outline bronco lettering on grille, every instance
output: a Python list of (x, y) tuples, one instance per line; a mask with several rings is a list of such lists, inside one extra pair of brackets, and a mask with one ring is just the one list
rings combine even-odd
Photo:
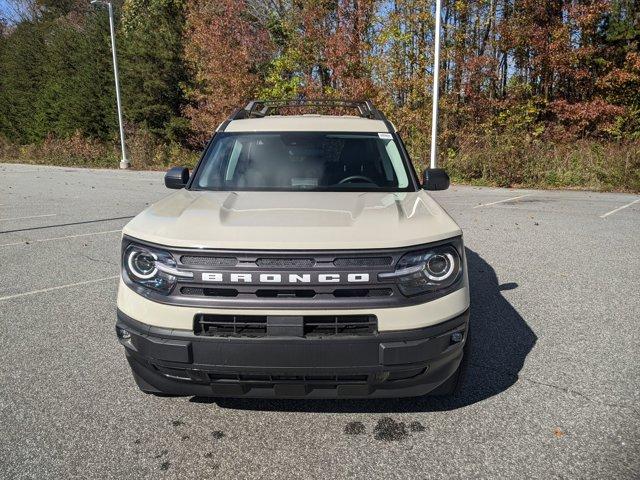
[(332, 273), (308, 274), (310, 273), (296, 274), (266, 273), (237, 273), (215, 272), (203, 272), (201, 275), (202, 282), (221, 283), (283, 283), (367, 283), (370, 279), (369, 273)]

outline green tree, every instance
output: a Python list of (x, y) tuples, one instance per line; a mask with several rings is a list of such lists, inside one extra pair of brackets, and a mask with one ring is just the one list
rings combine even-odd
[(15, 142), (26, 143), (38, 142), (49, 136), (65, 138), (78, 132), (83, 135), (105, 139), (112, 138), (115, 126), (113, 81), (111, 71), (107, 19), (103, 12), (86, 9), (74, 10), (71, 4), (50, 9), (43, 2), (40, 16), (31, 20), (20, 22), (9, 34), (2, 37), (0, 52), (0, 86), (0, 133)]
[(171, 141), (183, 141), (187, 132), (187, 123), (182, 116), (182, 111), (186, 104), (184, 91), (190, 80), (183, 56), (183, 32), (185, 20), (185, 2), (181, 0), (125, 0), (122, 10), (122, 16), (120, 48), (122, 63), (121, 72), (125, 117), (133, 123), (139, 125), (159, 137)]

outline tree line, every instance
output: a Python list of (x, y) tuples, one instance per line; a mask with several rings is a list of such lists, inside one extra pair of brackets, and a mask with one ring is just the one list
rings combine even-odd
[[(197, 149), (231, 111), (250, 98), (371, 98), (404, 134), (417, 165), (428, 157), (432, 81), (435, 0), (115, 0), (114, 4), (126, 126), (133, 140), (185, 149)], [(607, 182), (639, 182), (635, 156), (640, 138), (640, 4), (635, 0), (443, 0), (440, 75), (442, 121), (440, 155), (454, 174), (473, 179), (504, 178), (498, 183), (517, 183), (530, 165), (525, 149), (552, 162), (555, 170), (540, 172), (552, 184), (555, 176), (581, 174), (572, 166), (571, 145), (585, 147), (592, 165), (582, 165), (590, 176), (616, 176)], [(29, 145), (71, 138), (107, 144), (116, 140), (117, 131), (107, 12), (83, 0), (11, 0), (14, 7), (0, 22), (0, 136), (7, 145)], [(620, 168), (614, 173), (601, 163), (604, 156), (615, 155)], [(559, 184), (584, 183), (584, 179), (558, 178)]]

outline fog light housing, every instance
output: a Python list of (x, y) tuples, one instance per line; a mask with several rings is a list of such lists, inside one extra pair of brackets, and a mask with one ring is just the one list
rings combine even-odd
[(451, 336), (451, 342), (452, 344), (459, 343), (464, 339), (464, 333), (461, 331), (457, 331), (459, 332), (454, 332)]
[(373, 384), (377, 384), (384, 383), (389, 377), (391, 372), (385, 371), (382, 372), (378, 372), (371, 375), (371, 381)]
[(116, 327), (116, 331), (118, 338), (124, 340), (129, 340), (131, 337), (131, 333), (126, 330), (120, 327)]

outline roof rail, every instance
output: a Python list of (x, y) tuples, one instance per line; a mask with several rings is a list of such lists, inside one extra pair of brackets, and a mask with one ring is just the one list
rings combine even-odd
[(261, 118), (278, 111), (283, 108), (309, 108), (324, 109), (337, 108), (354, 109), (360, 117), (379, 120), (389, 123), (385, 115), (373, 106), (371, 102), (367, 100), (325, 99), (292, 99), (288, 100), (253, 100), (248, 102), (244, 107), (239, 109), (230, 116), (225, 123), (235, 120), (251, 118)]

